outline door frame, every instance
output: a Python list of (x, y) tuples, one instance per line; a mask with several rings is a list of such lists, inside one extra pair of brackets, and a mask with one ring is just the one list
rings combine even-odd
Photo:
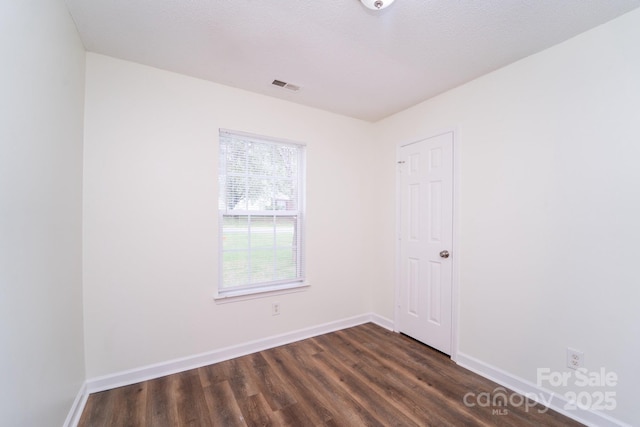
[(459, 145), (458, 131), (457, 127), (452, 127), (419, 138), (397, 143), (395, 157), (396, 164), (395, 185), (395, 274), (394, 299), (394, 331), (399, 333), (399, 320), (400, 288), (401, 284), (400, 275), (400, 253), (401, 219), (400, 211), (401, 201), (401, 181), (399, 171), (400, 149), (405, 146), (448, 133), (452, 133), (453, 167), (453, 225), (452, 246), (450, 250), (452, 254), (452, 269), (451, 346), (451, 359), (457, 363), (459, 343), (459, 271), (460, 262), (459, 241), (459, 208), (460, 162), (458, 145)]

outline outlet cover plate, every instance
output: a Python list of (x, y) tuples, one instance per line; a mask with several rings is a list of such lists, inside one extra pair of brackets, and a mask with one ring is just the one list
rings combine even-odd
[(584, 352), (568, 347), (567, 350), (567, 366), (572, 369), (578, 369), (584, 367)]

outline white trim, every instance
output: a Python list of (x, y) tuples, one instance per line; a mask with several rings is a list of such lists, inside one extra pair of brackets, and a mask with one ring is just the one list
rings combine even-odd
[[(400, 152), (401, 148), (421, 141), (449, 133), (452, 133), (453, 167), (453, 230), (451, 251), (453, 255), (452, 260), (452, 270), (451, 345), (451, 352), (450, 357), (453, 361), (457, 361), (459, 344), (459, 280), (460, 259), (459, 242), (459, 233), (460, 163), (458, 127), (451, 127), (432, 134), (428, 136), (409, 141), (400, 142), (396, 144), (396, 162), (400, 161)], [(393, 330), (399, 332), (398, 318), (399, 320), (400, 284), (400, 234), (401, 230), (400, 203), (401, 186), (399, 170), (398, 168), (396, 173), (395, 214), (395, 270), (394, 313)]]
[(216, 304), (222, 304), (241, 301), (280, 295), (305, 291), (311, 286), (309, 282), (305, 282), (301, 283), (296, 283), (285, 285), (274, 286), (270, 288), (265, 287), (245, 289), (235, 291), (231, 291), (221, 294), (222, 293), (215, 294), (213, 298)]
[[(237, 176), (246, 179), (253, 177), (272, 179), (276, 177), (253, 174), (246, 168), (243, 173), (228, 173), (228, 145), (230, 139), (237, 138), (244, 143), (252, 142), (263, 145), (278, 146), (287, 145), (291, 147), (295, 147), (298, 161), (298, 166), (295, 176), (297, 180), (296, 198), (298, 206), (296, 210), (274, 210), (228, 209), (226, 202), (223, 210), (218, 205), (218, 261), (219, 271), (215, 299), (227, 296), (243, 296), (256, 293), (276, 291), (296, 287), (305, 286), (305, 257), (306, 251), (305, 244), (306, 224), (306, 145), (277, 138), (257, 135), (220, 128), (218, 142), (219, 156), (224, 148), (224, 159), (218, 169), (218, 180), (224, 177), (225, 182), (231, 176)], [(223, 241), (225, 216), (260, 216), (279, 217), (297, 217), (293, 228), (296, 239), (296, 276), (293, 282), (280, 280), (265, 282), (254, 282), (251, 278), (251, 264), (253, 249), (251, 243), (251, 221), (249, 221), (249, 247), (243, 249), (225, 250)], [(224, 288), (224, 275), (223, 260), (226, 252), (246, 252), (249, 256), (249, 285)], [(227, 198), (227, 189), (221, 185), (218, 190), (218, 198)], [(277, 250), (275, 238), (272, 248)], [(293, 177), (287, 177), (288, 181), (294, 182)], [(277, 270), (275, 257), (273, 269)], [(275, 222), (273, 232), (276, 233)]]
[(570, 411), (564, 409), (568, 402), (562, 395), (554, 393), (537, 385), (477, 359), (458, 351), (456, 363), (460, 366), (465, 368), (483, 377), (493, 381), (520, 394), (532, 397), (537, 395), (541, 398), (535, 399), (539, 404), (550, 403), (549, 408), (570, 418), (588, 426), (601, 427), (631, 427), (631, 426), (604, 413), (591, 410), (578, 408)]
[(86, 393), (93, 393), (157, 378), (168, 375), (216, 363), (301, 340), (347, 328), (370, 322), (375, 323), (382, 327), (389, 329), (392, 323), (390, 320), (372, 313), (369, 313), (298, 330), (283, 334), (252, 341), (238, 345), (146, 366), (99, 377), (88, 379), (86, 383)]
[(72, 405), (64, 422), (63, 427), (76, 427), (78, 424), (88, 398), (87, 383), (88, 382), (84, 382), (81, 387)]
[(394, 236), (395, 254), (394, 259), (395, 263), (394, 286), (394, 331), (399, 333), (400, 300), (400, 286), (401, 280), (400, 267), (400, 254), (401, 250), (400, 246), (401, 230), (401, 195), (400, 158), (400, 150), (402, 146), (407, 144), (396, 144), (396, 154), (395, 159), (396, 163), (395, 186), (395, 225)]
[(394, 324), (393, 320), (387, 318), (373, 313), (370, 316), (370, 321), (373, 323), (390, 331), (394, 331)]
[(449, 130), (452, 132), (453, 144), (452, 148), (453, 152), (453, 221), (452, 250), (454, 255), (452, 258), (452, 316), (451, 323), (452, 327), (451, 336), (451, 359), (457, 363), (459, 344), (459, 324), (460, 290), (459, 283), (461, 260), (461, 254), (459, 242), (460, 234), (460, 184), (460, 168), (461, 164), (460, 159), (459, 138), (459, 129), (455, 127)]
[(224, 133), (224, 137), (231, 137), (235, 136), (240, 137), (253, 142), (262, 143), (266, 142), (271, 143), (282, 143), (280, 144), (299, 146), (306, 147), (307, 143), (294, 140), (284, 138), (267, 136), (248, 132), (232, 130), (223, 128), (219, 128), (219, 136)]
[[(80, 389), (64, 423), (63, 427), (77, 427), (89, 394), (132, 384), (212, 364), (301, 340), (370, 322), (389, 330), (394, 331), (394, 321), (374, 313), (369, 313), (295, 331), (205, 353), (186, 357), (87, 380)], [(631, 426), (604, 413), (581, 409), (569, 412), (564, 409), (567, 400), (563, 397), (498, 368), (458, 351), (455, 360), (458, 365), (475, 373), (523, 395), (534, 396), (543, 396), (537, 402), (551, 402), (551, 409), (588, 426), (599, 427), (631, 427)]]

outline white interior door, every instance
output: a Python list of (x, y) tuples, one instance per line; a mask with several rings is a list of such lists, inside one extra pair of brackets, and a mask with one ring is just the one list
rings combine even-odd
[(451, 354), (452, 332), (452, 269), (453, 211), (453, 133), (447, 133), (403, 146), (399, 150), (400, 195), (399, 276), (400, 276), (397, 326), (400, 331), (447, 354)]

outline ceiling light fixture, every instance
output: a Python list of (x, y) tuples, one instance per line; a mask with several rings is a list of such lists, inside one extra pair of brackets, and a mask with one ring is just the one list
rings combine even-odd
[(394, 0), (360, 0), (364, 6), (370, 9), (375, 10), (380, 10), (385, 8), (392, 4)]

